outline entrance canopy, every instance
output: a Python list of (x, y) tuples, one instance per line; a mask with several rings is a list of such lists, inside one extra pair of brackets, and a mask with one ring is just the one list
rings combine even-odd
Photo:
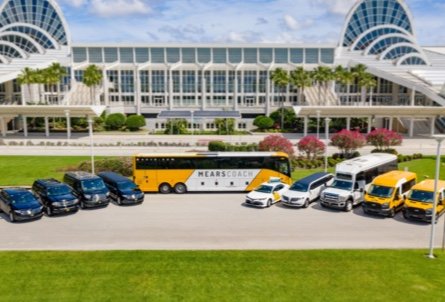
[(164, 118), (171, 119), (180, 118), (189, 119), (194, 118), (198, 119), (205, 118), (241, 118), (241, 115), (239, 111), (169, 111), (161, 111), (157, 118)]
[(318, 117), (340, 118), (367, 117), (371, 116), (376, 117), (395, 117), (428, 118), (440, 116), (445, 116), (445, 107), (432, 107), (410, 106), (336, 106), (313, 106), (309, 107), (293, 107), (297, 117)]
[(64, 106), (56, 105), (58, 106), (36, 105), (31, 106), (27, 105), (25, 106), (19, 105), (0, 105), (0, 116), (11, 117), (21, 116), (32, 117), (64, 117), (68, 115), (71, 117), (98, 117), (105, 111), (106, 107), (104, 106)]

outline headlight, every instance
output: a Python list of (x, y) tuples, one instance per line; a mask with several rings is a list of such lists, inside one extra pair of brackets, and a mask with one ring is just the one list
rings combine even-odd
[(382, 206), (382, 208), (389, 208), (389, 203), (383, 203)]
[(92, 195), (86, 194), (83, 196), (87, 199), (91, 199), (92, 197)]
[(107, 198), (110, 194), (108, 191), (106, 194)]
[(432, 215), (433, 211), (432, 209), (429, 209), (425, 211), (426, 215)]
[(63, 203), (61, 202), (53, 202), (52, 204), (53, 206), (57, 206), (58, 207), (63, 206)]
[(14, 212), (18, 214), (25, 215), (27, 214), (27, 210), (15, 210)]

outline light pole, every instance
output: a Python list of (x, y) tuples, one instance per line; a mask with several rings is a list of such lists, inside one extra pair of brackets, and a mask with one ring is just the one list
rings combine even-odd
[(317, 115), (317, 139), (321, 138), (320, 137), (319, 132), (319, 130), (320, 116), (321, 112), (322, 111), (318, 110), (316, 111)]
[(94, 149), (93, 130), (93, 120), (91, 116), (88, 116), (89, 135), (90, 139), (90, 146), (91, 164), (91, 173), (94, 174), (95, 174), (95, 170), (94, 155)]
[(327, 174), (328, 168), (328, 153), (329, 135), (329, 126), (331, 119), (327, 117), (326, 119), (325, 117), (325, 137), (326, 141), (325, 146), (325, 159), (324, 157), (325, 163), (325, 171)]
[(438, 195), (437, 193), (439, 177), (440, 173), (441, 153), (441, 147), (442, 143), (445, 138), (445, 136), (433, 136), (437, 142), (436, 162), (436, 166), (434, 186), (433, 205), (431, 223), (431, 228), (430, 241), (428, 258), (433, 259), (435, 258), (434, 253), (433, 255), (434, 249), (434, 243), (435, 231), (436, 217), (437, 199)]

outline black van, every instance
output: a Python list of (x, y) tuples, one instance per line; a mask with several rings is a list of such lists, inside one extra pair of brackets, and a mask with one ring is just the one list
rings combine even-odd
[(69, 172), (64, 175), (63, 181), (67, 184), (71, 186), (79, 199), (81, 209), (90, 208), (104, 206), (108, 206), (110, 199), (110, 193), (108, 189), (101, 178), (95, 175), (81, 171), (76, 172)]
[(117, 173), (111, 172), (102, 172), (97, 175), (101, 177), (110, 191), (110, 196), (115, 200), (118, 205), (129, 204), (138, 204), (144, 202), (144, 194), (133, 181)]
[(78, 212), (79, 200), (72, 190), (71, 187), (54, 179), (39, 179), (34, 182), (32, 188), (33, 192), (39, 197), (42, 204), (44, 205), (46, 213), (49, 216), (56, 214), (72, 212)]

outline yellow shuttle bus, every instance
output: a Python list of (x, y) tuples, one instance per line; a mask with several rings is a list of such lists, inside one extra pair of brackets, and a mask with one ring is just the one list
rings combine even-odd
[(283, 183), (291, 184), (291, 168), (288, 155), (280, 152), (205, 152), (203, 153), (163, 154), (139, 154), (134, 157), (133, 164), (133, 174), (134, 182), (145, 192), (158, 192), (166, 194), (173, 192), (180, 194), (188, 192), (241, 192), (250, 191), (262, 183), (267, 181), (272, 177), (279, 177)]
[[(415, 185), (409, 193), (403, 209), (403, 214), (405, 219), (425, 221), (426, 222), (431, 222), (432, 218), (433, 211), (434, 189), (434, 180), (428, 179), (430, 180), (425, 180)], [(444, 195), (445, 197), (445, 181), (438, 181), (437, 195), (436, 220), (445, 212)]]

